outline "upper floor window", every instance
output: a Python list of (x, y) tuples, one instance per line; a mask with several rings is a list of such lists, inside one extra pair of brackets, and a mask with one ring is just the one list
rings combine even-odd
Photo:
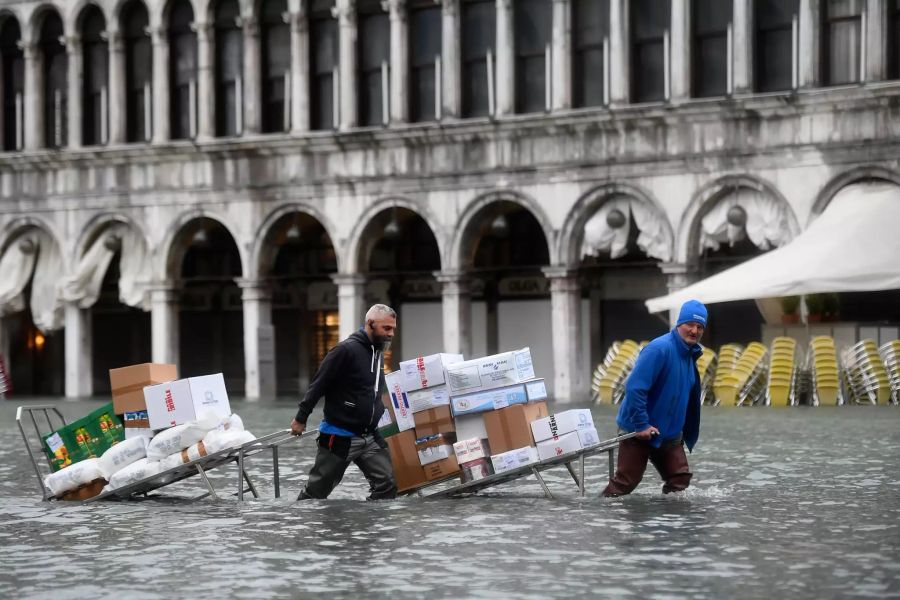
[(310, 66), (311, 70), (310, 85), (311, 128), (315, 130), (324, 130), (336, 128), (338, 111), (336, 104), (338, 100), (337, 86), (339, 79), (337, 72), (339, 63), (338, 52), (338, 35), (337, 22), (332, 14), (333, 0), (312, 0), (310, 8), (309, 22), (310, 40)]
[(151, 105), (152, 53), (147, 8), (138, 0), (131, 0), (122, 10), (122, 29), (125, 47), (126, 67), (126, 138), (128, 142), (149, 141), (151, 133)]
[(290, 71), (291, 65), (290, 28), (285, 19), (287, 12), (287, 0), (264, 0), (260, 16), (262, 51), (262, 81), (263, 93), (262, 132), (284, 132), (290, 128)]
[(40, 42), (43, 61), (44, 93), (44, 143), (46, 148), (60, 148), (67, 144), (67, 57), (65, 47), (61, 41), (64, 34), (62, 20), (56, 12), (50, 12), (45, 16), (41, 29)]
[(24, 110), (23, 100), (24, 96), (24, 65), (23, 52), (19, 45), (21, 38), (21, 32), (18, 22), (15, 18), (7, 16), (0, 23), (0, 67), (2, 67), (2, 95), (0, 99), (3, 109), (2, 121), (0, 121), (2, 150), (9, 151), (17, 150), (23, 148), (24, 122), (23, 118)]
[(106, 21), (99, 8), (94, 5), (89, 5), (82, 17), (81, 33), (83, 58), (82, 103), (82, 141), (85, 146), (102, 144), (107, 141), (108, 71), (108, 47), (105, 38)]
[(419, 0), (410, 5), (410, 105), (412, 121), (426, 121), (438, 118), (440, 109), (440, 98), (441, 84), (439, 80), (441, 74), (442, 16), (440, 7), (431, 0)]
[(822, 51), (822, 80), (824, 85), (836, 85), (854, 83), (861, 80), (863, 35), (862, 24), (862, 16), (864, 9), (864, 0), (825, 0), (822, 5), (823, 28), (821, 33)]
[(216, 135), (221, 136), (235, 136), (243, 131), (243, 36), (240, 24), (240, 14), (237, 0), (220, 0), (215, 8), (216, 88)]
[(888, 58), (887, 62), (888, 76), (891, 79), (900, 79), (900, 0), (890, 0), (888, 8)]
[(197, 124), (197, 39), (193, 27), (194, 15), (190, 0), (175, 0), (170, 10), (168, 31), (170, 47), (169, 73), (170, 85), (170, 123), (172, 139), (187, 139), (195, 137)]
[(631, 47), (631, 99), (635, 102), (661, 101), (668, 99), (668, 74), (670, 11), (670, 2), (666, 0), (630, 0), (630, 28), (632, 36)]
[(515, 72), (516, 94), (515, 100), (516, 112), (523, 113), (543, 111), (550, 109), (550, 89), (551, 83), (550, 68), (552, 8), (549, 0), (519, 0), (513, 4), (515, 24), (515, 40), (514, 44), (516, 57)]
[(799, 0), (755, 0), (753, 13), (755, 28), (754, 51), (754, 91), (765, 92), (788, 90), (797, 86), (797, 54), (799, 29), (798, 14)]
[(691, 55), (692, 96), (700, 97), (723, 96), (731, 92), (729, 83), (730, 71), (731, 43), (732, 3), (719, 0), (692, 0), (691, 5), (692, 36)]
[(609, 0), (575, 0), (573, 8), (572, 30), (573, 36), (573, 104), (577, 107), (599, 106), (607, 103), (608, 84), (609, 20)]
[(496, 64), (495, 55), (496, 23), (496, 0), (466, 0), (461, 7), (461, 29), (462, 113), (464, 117), (475, 117), (492, 115), (494, 111), (494, 76)]
[(383, 9), (379, 0), (360, 0), (357, 5), (358, 11), (358, 108), (360, 125), (367, 126), (387, 124), (389, 116), (389, 72), (390, 50), (390, 24), (388, 15)]

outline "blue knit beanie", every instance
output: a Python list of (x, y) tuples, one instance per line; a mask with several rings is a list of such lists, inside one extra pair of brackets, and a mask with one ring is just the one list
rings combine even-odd
[(681, 307), (676, 327), (688, 322), (696, 322), (706, 327), (708, 314), (706, 307), (697, 300), (688, 300)]

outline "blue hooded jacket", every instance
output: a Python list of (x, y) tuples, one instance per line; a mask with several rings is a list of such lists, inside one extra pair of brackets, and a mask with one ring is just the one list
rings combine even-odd
[(676, 329), (653, 340), (642, 350), (626, 383), (625, 397), (617, 417), (617, 425), (625, 431), (642, 431), (653, 425), (661, 434), (650, 439), (650, 444), (658, 448), (665, 441), (675, 439), (682, 435), (688, 449), (692, 450), (699, 436), (700, 414), (700, 382), (695, 360), (703, 353), (700, 344), (689, 345), (681, 339)]

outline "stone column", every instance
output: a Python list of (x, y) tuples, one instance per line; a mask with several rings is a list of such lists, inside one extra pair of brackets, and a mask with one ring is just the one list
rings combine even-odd
[(179, 364), (179, 297), (180, 289), (172, 283), (165, 283), (150, 286), (151, 314), (152, 361), (156, 363)]
[(23, 44), (24, 69), (25, 73), (23, 108), (24, 114), (24, 149), (29, 150), (35, 150), (44, 146), (44, 120), (43, 116), (44, 94), (43, 60), (39, 47), (35, 44)]
[(197, 139), (202, 140), (207, 140), (215, 137), (215, 109), (214, 30), (211, 24), (205, 23), (199, 23), (194, 26), (197, 37), (198, 64), (197, 75)]
[(331, 277), (338, 287), (339, 327), (340, 339), (344, 339), (357, 330), (362, 323), (364, 316), (365, 307), (363, 306), (366, 280), (361, 274), (336, 274)]
[(552, 33), (552, 48), (551, 52), (552, 68), (552, 108), (555, 110), (572, 108), (572, 9), (571, 0), (553, 0)]
[[(884, 0), (868, 0), (865, 9), (865, 39), (866, 45), (864, 49), (865, 55), (865, 71), (862, 75), (865, 82), (874, 82), (884, 80), (886, 75), (886, 63), (887, 13)], [(896, 36), (900, 32), (895, 32)]]
[(355, 6), (351, 0), (336, 0), (336, 5), (333, 10), (333, 15), (338, 19), (339, 33), (339, 101), (340, 113), (339, 118), (340, 130), (344, 131), (351, 129), (357, 125), (357, 89), (356, 80), (357, 60), (356, 56), (357, 30), (357, 22)]
[(551, 299), (552, 342), (554, 366), (554, 396), (558, 402), (564, 403), (588, 400), (587, 385), (589, 369), (585, 370), (581, 364), (580, 355), (582, 335), (581, 326), (581, 291), (576, 272), (560, 266), (543, 268), (543, 272), (550, 282)]
[(821, 16), (819, 0), (800, 0), (799, 19), (799, 87), (804, 88), (811, 88), (816, 86), (820, 80), (820, 43), (821, 27), (820, 20)]
[[(660, 267), (663, 273), (666, 277), (668, 293), (671, 294), (689, 285), (695, 281), (696, 277), (696, 270), (695, 266), (682, 263), (661, 263)], [(680, 307), (676, 307), (669, 310), (669, 318), (670, 326), (674, 327), (678, 317)]]
[(732, 66), (733, 94), (751, 93), (753, 89), (753, 6), (751, 0), (734, 0), (733, 7), (732, 33), (733, 45), (733, 61)]
[(108, 127), (108, 143), (112, 145), (125, 143), (126, 127), (126, 81), (124, 44), (121, 36), (118, 31), (110, 31), (108, 38), (109, 64), (109, 87), (107, 95)]
[(261, 112), (262, 108), (261, 77), (260, 39), (258, 22), (253, 18), (242, 19), (243, 48), (243, 130), (239, 133), (258, 134), (261, 130)]
[(76, 149), (82, 147), (83, 103), (82, 85), (83, 77), (83, 56), (81, 40), (78, 36), (72, 36), (66, 39), (67, 63), (68, 71), (67, 76), (68, 96), (67, 133), (68, 141), (67, 146), (72, 149)]
[(80, 307), (75, 303), (67, 303), (65, 309), (65, 397), (71, 399), (91, 396), (93, 392), (91, 311)]
[(670, 64), (663, 67), (670, 69), (670, 99), (674, 101), (682, 101), (691, 97), (692, 93), (691, 86), (691, 74), (690, 51), (691, 44), (690, 7), (690, 0), (672, 0), (671, 8), (670, 59)]
[(392, 122), (404, 123), (409, 121), (409, 104), (408, 100), (409, 64), (408, 16), (406, 5), (406, 0), (383, 0), (382, 7), (389, 12), (390, 26), (390, 66), (389, 75), (390, 97), (390, 117)]
[(458, 271), (434, 272), (435, 277), (442, 286), (443, 351), (450, 353), (461, 353), (467, 358), (471, 351), (471, 295), (469, 279), (466, 273)]
[(151, 97), (153, 115), (151, 127), (153, 143), (163, 143), (171, 140), (170, 125), (170, 97), (169, 72), (169, 43), (166, 30), (162, 27), (155, 27), (152, 31), (152, 45), (153, 49), (152, 68), (152, 88)]
[(497, 0), (496, 7), (496, 73), (495, 77), (496, 99), (496, 115), (500, 116), (514, 113), (515, 107), (515, 81), (514, 14), (511, 0)]
[(457, 118), (461, 115), (461, 34), (459, 20), (459, 0), (443, 0), (442, 11), (442, 54), (441, 58), (442, 94), (442, 117)]
[(629, 5), (628, 0), (610, 0), (610, 73), (609, 77), (610, 85), (610, 104), (614, 106), (628, 104), (630, 96), (630, 41), (628, 24), (629, 20)]
[(276, 392), (274, 331), (271, 318), (272, 309), (271, 290), (265, 281), (238, 279), (237, 283), (242, 290), (245, 370), (245, 395), (248, 400), (257, 400), (261, 398), (273, 399)]
[(291, 133), (300, 133), (308, 131), (310, 127), (310, 64), (309, 41), (309, 24), (304, 2), (300, 2), (300, 12), (290, 13), (289, 18), (291, 34)]

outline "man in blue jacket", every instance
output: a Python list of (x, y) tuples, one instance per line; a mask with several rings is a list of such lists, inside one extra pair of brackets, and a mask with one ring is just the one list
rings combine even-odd
[(621, 433), (636, 432), (636, 436), (619, 443), (617, 470), (601, 495), (608, 497), (630, 494), (641, 481), (649, 459), (664, 480), (663, 493), (682, 491), (688, 487), (692, 476), (683, 445), (691, 451), (699, 436), (700, 410), (700, 382), (695, 360), (703, 353), (699, 342), (705, 330), (708, 315), (706, 307), (696, 300), (689, 300), (682, 305), (676, 325), (672, 331), (653, 340), (641, 351), (634, 368), (627, 381), (625, 397), (617, 417), (617, 423)]

